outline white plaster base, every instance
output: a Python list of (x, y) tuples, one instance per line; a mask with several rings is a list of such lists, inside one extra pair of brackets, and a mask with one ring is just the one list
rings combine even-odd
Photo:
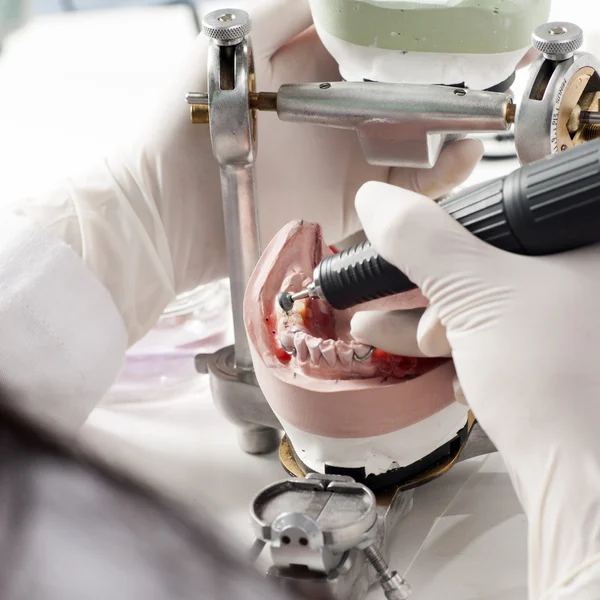
[(468, 407), (458, 403), (454, 403), (438, 413), (420, 422), (398, 431), (380, 436), (350, 439), (346, 438), (332, 438), (308, 433), (290, 425), (278, 416), (283, 427), (299, 459), (310, 469), (319, 473), (324, 473), (326, 463), (337, 467), (352, 468), (365, 467), (367, 475), (379, 475), (396, 468), (408, 466), (423, 458), (455, 437), (458, 431), (464, 427), (467, 421)]

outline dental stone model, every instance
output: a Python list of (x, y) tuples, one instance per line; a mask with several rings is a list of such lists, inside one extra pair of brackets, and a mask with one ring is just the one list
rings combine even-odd
[(369, 81), (457, 85), (483, 90), (502, 84), (511, 77), (517, 64), (530, 48), (531, 32), (549, 18), (550, 0), (425, 0), (413, 1), (391, 0), (309, 0), (316, 28), (325, 46), (338, 62), (342, 77), (348, 81)]
[[(250, 281), (245, 297), (244, 314), (256, 375), (266, 398), (282, 424), (300, 462), (310, 470), (323, 473), (351, 474), (361, 481), (368, 477), (377, 487), (377, 477), (387, 473), (386, 484), (402, 481), (414, 465), (435, 451), (444, 452), (443, 447), (465, 437), (468, 409), (455, 401), (452, 383), (454, 371), (451, 361), (435, 359), (410, 359), (388, 355), (353, 341), (349, 334), (349, 322), (354, 311), (335, 311), (316, 299), (298, 300), (289, 315), (279, 309), (276, 299), (280, 291), (299, 291), (320, 260), (332, 251), (323, 242), (319, 225), (298, 221), (289, 224), (278, 233), (264, 252)], [(414, 308), (425, 304), (420, 292), (412, 292), (395, 298), (364, 304), (360, 309), (389, 308)]]

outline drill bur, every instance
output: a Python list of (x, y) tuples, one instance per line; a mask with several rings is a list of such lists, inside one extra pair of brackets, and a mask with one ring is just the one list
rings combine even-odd
[(306, 289), (294, 294), (287, 292), (281, 292), (278, 296), (278, 303), (284, 312), (288, 313), (292, 310), (294, 302), (298, 300), (310, 297), (310, 291)]

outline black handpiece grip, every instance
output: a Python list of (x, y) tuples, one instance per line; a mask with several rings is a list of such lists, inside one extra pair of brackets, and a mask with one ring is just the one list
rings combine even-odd
[[(477, 237), (494, 246), (515, 254), (538, 255), (549, 255), (571, 250), (600, 242), (600, 139), (524, 166), (505, 177), (487, 182), (441, 201), (440, 206)], [(399, 270), (379, 256), (368, 242), (363, 242), (341, 253), (325, 258), (318, 267), (318, 283), (325, 298), (333, 307), (341, 310), (375, 299), (397, 294), (415, 288), (414, 284)]]
[(367, 240), (334, 255), (323, 259), (318, 268), (318, 275), (315, 279), (320, 285), (323, 294), (330, 305), (340, 310), (379, 298), (401, 293), (416, 287), (400, 270), (379, 256)]

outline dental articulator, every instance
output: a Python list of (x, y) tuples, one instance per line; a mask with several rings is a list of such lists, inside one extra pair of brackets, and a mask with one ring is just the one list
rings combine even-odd
[[(580, 51), (584, 32), (572, 23), (546, 23), (534, 28), (533, 45), (541, 53), (531, 66), (525, 93), (517, 102), (508, 91), (482, 91), (462, 86), (353, 81), (287, 84), (275, 92), (257, 92), (250, 37), (252, 20), (245, 11), (223, 9), (204, 17), (203, 33), (211, 38), (207, 93), (188, 93), (192, 122), (210, 127), (214, 155), (220, 165), (234, 325), (235, 345), (211, 354), (196, 357), (197, 371), (208, 374), (215, 403), (239, 429), (241, 449), (252, 454), (270, 453), (279, 447), (281, 463), (291, 477), (264, 489), (255, 497), (250, 510), (256, 541), (253, 547), (254, 559), (268, 545), (272, 562), (267, 574), (285, 586), (302, 590), (314, 598), (363, 599), (371, 585), (378, 582), (389, 600), (406, 599), (411, 592), (408, 583), (388, 566), (389, 542), (397, 523), (412, 509), (413, 489), (443, 474), (460, 461), (496, 450), (470, 414), (464, 433), (448, 451), (423, 465), (423, 469), (389, 485), (373, 486), (353, 474), (310, 472), (288, 439), (279, 435), (283, 428), (258, 385), (243, 317), (243, 294), (261, 254), (256, 203), (257, 112), (274, 111), (281, 121), (355, 130), (367, 163), (392, 167), (432, 168), (445, 144), (470, 134), (513, 131), (521, 167), (510, 175), (459, 192), (441, 201), (441, 207), (473, 234), (492, 245), (514, 253), (536, 255), (563, 252), (600, 241), (600, 139), (600, 65), (594, 56)], [(289, 315), (297, 301), (314, 299), (340, 310), (415, 288), (414, 284), (366, 241), (319, 261), (308, 285), (296, 293), (282, 291), (277, 299), (280, 310)], [(355, 353), (354, 361), (371, 357)]]

